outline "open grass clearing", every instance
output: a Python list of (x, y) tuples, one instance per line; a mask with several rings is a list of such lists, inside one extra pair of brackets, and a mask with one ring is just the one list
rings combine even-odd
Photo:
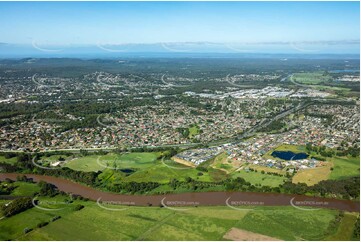
[(272, 207), (257, 207), (256, 209), (251, 211), (241, 220), (237, 223), (234, 227), (261, 234), (283, 240), (320, 240), (324, 239), (324, 235), (327, 231), (330, 222), (334, 219), (338, 212), (334, 210), (328, 210), (322, 209), (309, 211), (299, 210), (292, 207), (280, 207), (276, 208)]
[[(329, 224), (339, 212), (334, 210), (323, 209), (307, 212), (290, 207), (258, 207), (253, 210), (235, 210), (225, 206), (203, 207), (190, 207), (182, 212), (158, 207), (131, 207), (116, 205), (105, 205), (110, 208), (129, 208), (125, 210), (111, 211), (100, 207), (94, 202), (77, 200), (64, 209), (55, 211), (46, 211), (34, 208), (0, 221), (0, 240), (6, 240), (10, 239), (17, 240), (135, 240), (139, 238), (143, 240), (223, 240), (225, 234), (233, 228), (237, 228), (259, 234), (285, 240), (320, 240), (324, 239)], [(49, 221), (56, 215), (61, 215), (60, 219), (40, 228), (35, 228), (38, 223)], [(79, 211), (74, 211), (73, 207), (77, 204), (82, 204), (86, 207)], [(65, 197), (57, 196), (51, 200), (58, 201), (63, 201)], [(31, 232), (24, 234), (24, 228), (34, 228)], [(51, 198), (42, 198), (47, 200)]]
[(332, 163), (327, 162), (323, 164), (325, 165), (324, 166), (313, 168), (300, 170), (293, 176), (292, 181), (294, 183), (305, 183), (309, 186), (311, 186), (323, 180), (327, 180), (330, 176), (331, 172)]
[(154, 165), (160, 153), (156, 152), (136, 152), (132, 153), (117, 154), (111, 153), (105, 155), (100, 156), (98, 155), (91, 155), (77, 158), (68, 162), (67, 162), (65, 166), (70, 168), (74, 170), (87, 171), (96, 171), (103, 170), (107, 168), (114, 169), (120, 169), (133, 168), (137, 169), (146, 168)]
[(177, 169), (178, 167), (173, 168), (169, 165), (170, 166), (160, 163), (156, 165), (136, 172), (128, 176), (123, 179), (125, 181), (134, 181), (141, 182), (152, 181), (156, 181), (160, 183), (167, 183), (173, 178), (184, 181), (188, 177), (201, 181), (212, 181), (212, 175), (208, 172), (202, 172), (194, 168), (186, 169)]
[(244, 179), (254, 185), (259, 184), (263, 186), (277, 187), (285, 182), (283, 181), (288, 179), (287, 178), (283, 176), (282, 177), (274, 175), (264, 174), (262, 174), (259, 170), (258, 172), (252, 171), (247, 171), (243, 169), (233, 173), (232, 174), (232, 178), (240, 177)]
[(341, 179), (354, 176), (359, 176), (360, 174), (360, 158), (359, 156), (357, 157), (332, 157), (327, 160), (333, 163), (333, 170), (332, 170), (330, 175), (330, 179)]
[(228, 158), (228, 155), (225, 151), (214, 158), (214, 160), (210, 166), (211, 167), (225, 171), (226, 173), (230, 173), (236, 170), (241, 164), (241, 162), (233, 160)]
[(284, 170), (277, 169), (264, 166), (256, 165), (252, 165), (254, 164), (250, 165), (247, 167), (257, 170), (259, 172), (263, 171), (266, 172), (270, 172), (277, 173), (282, 175), (286, 175), (286, 171)]
[(306, 72), (304, 73), (297, 73), (293, 74), (291, 78), (296, 82), (299, 83), (304, 84), (315, 85), (321, 83), (326, 83), (331, 81), (333, 79), (328, 75), (326, 75), (322, 72)]
[(189, 138), (193, 139), (191, 138), (193, 138), (200, 133), (200, 130), (198, 126), (197, 125), (194, 125), (190, 126), (188, 130), (189, 130)]
[(15, 164), (17, 161), (17, 157), (8, 158), (4, 157), (6, 156), (0, 155), (0, 163), (2, 163)]
[(21, 182), (17, 181), (12, 184), (13, 185), (17, 187), (11, 192), (12, 197), (13, 196), (33, 196), (33, 194), (40, 191), (40, 187), (35, 183)]
[(355, 223), (356, 223), (357, 218), (356, 214), (349, 213), (345, 213), (345, 214), (340, 223), (340, 224), (334, 234), (326, 238), (326, 240), (335, 241), (348, 241), (352, 240), (353, 232)]

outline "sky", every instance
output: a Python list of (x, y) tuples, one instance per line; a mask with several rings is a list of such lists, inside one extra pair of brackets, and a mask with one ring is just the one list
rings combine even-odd
[(30, 44), (35, 42), (42, 45), (92, 45), (101, 43), (103, 45), (117, 44), (142, 43), (146, 44), (164, 42), (213, 42), (230, 43), (323, 42), (337, 41), (341, 43), (353, 40), (359, 41), (360, 31), (360, 7), (359, 2), (0, 2), (0, 43), (19, 44)]

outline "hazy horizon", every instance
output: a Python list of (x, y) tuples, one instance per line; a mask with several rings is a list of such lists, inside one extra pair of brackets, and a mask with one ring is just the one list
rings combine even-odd
[(276, 54), (360, 54), (360, 17), (359, 2), (353, 2), (0, 2), (0, 31), (7, 35), (0, 35), (0, 56), (66, 56), (80, 54), (102, 54), (112, 56), (121, 56), (125, 53), (154, 53), (163, 52), (186, 53), (253, 53)]

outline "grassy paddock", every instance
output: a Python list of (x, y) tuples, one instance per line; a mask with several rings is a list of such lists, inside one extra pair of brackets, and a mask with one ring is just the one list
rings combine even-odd
[(295, 183), (305, 183), (309, 186), (316, 184), (321, 181), (323, 180), (327, 180), (329, 177), (331, 173), (331, 169), (332, 165), (331, 163), (324, 163), (326, 164), (325, 166), (307, 169), (301, 170), (296, 173), (293, 177), (292, 182)]
[(342, 219), (338, 228), (335, 232), (336, 233), (326, 238), (326, 240), (335, 241), (348, 241), (352, 240), (353, 232), (355, 223), (356, 223), (357, 218), (356, 214), (348, 213), (346, 213), (344, 217)]
[(16, 186), (16, 188), (12, 191), (11, 195), (16, 196), (33, 196), (33, 194), (40, 191), (40, 187), (36, 183), (20, 182), (17, 181), (12, 184)]
[(249, 169), (250, 168), (257, 170), (259, 172), (263, 171), (266, 172), (271, 172), (280, 174), (285, 175), (286, 175), (286, 171), (284, 170), (277, 169), (264, 166), (254, 165), (249, 165)]
[(321, 72), (307, 72), (305, 73), (295, 73), (292, 77), (293, 80), (297, 82), (302, 84), (315, 85), (322, 83), (326, 83), (331, 81), (331, 77), (327, 75), (323, 75), (323, 73)]
[(327, 160), (333, 163), (333, 169), (330, 175), (330, 179), (341, 179), (354, 176), (359, 176), (360, 174), (360, 159), (359, 155), (358, 157), (334, 157)]
[(328, 229), (329, 224), (338, 213), (337, 211), (324, 209), (308, 211), (300, 210), (290, 207), (280, 207), (276, 208), (272, 207), (258, 207), (258, 208), (250, 212), (241, 220), (237, 223), (235, 227), (253, 232), (262, 234), (283, 240), (323, 240)]
[(256, 184), (260, 184), (263, 186), (277, 187), (282, 184), (284, 183), (284, 180), (288, 179), (285, 177), (281, 177), (273, 175), (263, 174), (262, 175), (260, 171), (256, 172), (252, 171), (247, 172), (244, 170), (240, 170), (240, 171), (233, 173), (232, 176), (233, 178), (240, 177), (244, 178), (247, 182), (249, 182), (254, 185)]
[(15, 164), (17, 161), (17, 157), (13, 157), (8, 159), (6, 158), (4, 157), (6, 156), (0, 155), (0, 163), (2, 163)]
[[(235, 210), (225, 206), (203, 207), (188, 207), (183, 210), (173, 210), (157, 207), (130, 207), (115, 205), (104, 205), (106, 208), (121, 209), (127, 208), (126, 210), (112, 211), (100, 207), (94, 202), (77, 200), (64, 209), (55, 211), (45, 211), (33, 208), (9, 218), (0, 220), (0, 240), (6, 240), (10, 239), (15, 240), (222, 240), (225, 233), (234, 227), (270, 236), (284, 240), (321, 240), (328, 236), (328, 226), (338, 213), (337, 211), (324, 209), (309, 211), (298, 210), (292, 207), (257, 207), (253, 210)], [(36, 228), (36, 223), (49, 221), (56, 215), (60, 214), (61, 218), (41, 228)], [(76, 204), (82, 204), (86, 207), (79, 211), (73, 209)], [(27, 234), (22, 231), (26, 227), (35, 229)], [(62, 201), (63, 197), (57, 197), (53, 200)], [(340, 226), (341, 232), (345, 229)]]
[(128, 168), (135, 168), (137, 169), (146, 168), (154, 165), (157, 158), (160, 153), (158, 152), (145, 152), (141, 153), (135, 152), (133, 153), (118, 154), (110, 153), (102, 156), (96, 155), (92, 155), (81, 157), (67, 162), (65, 166), (70, 168), (74, 170), (89, 171), (94, 171), (103, 170), (107, 168), (115, 168), (119, 169)]

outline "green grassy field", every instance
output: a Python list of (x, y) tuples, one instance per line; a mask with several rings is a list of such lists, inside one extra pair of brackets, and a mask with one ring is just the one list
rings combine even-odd
[(335, 241), (348, 241), (352, 240), (352, 237), (355, 223), (356, 223), (357, 216), (355, 214), (347, 213), (346, 213), (344, 217), (342, 219), (340, 224), (338, 228), (333, 235), (329, 236), (326, 240)]
[[(158, 182), (164, 184), (168, 183), (173, 178), (183, 181), (188, 177), (200, 181), (208, 182), (219, 181), (232, 177), (242, 177), (247, 181), (254, 185), (258, 184), (276, 187), (283, 183), (285, 178), (273, 175), (261, 174), (262, 169), (266, 172), (275, 172), (283, 175), (286, 174), (285, 170), (281, 170), (260, 166), (252, 165), (248, 166), (255, 169), (259, 172), (247, 172), (244, 170), (237, 172), (234, 170), (240, 165), (231, 163), (238, 161), (227, 160), (227, 154), (223, 153), (201, 165), (209, 170), (202, 172), (196, 169), (180, 164), (169, 159), (163, 160), (157, 159), (161, 154), (161, 152), (136, 152), (134, 153), (117, 154), (111, 153), (101, 156), (95, 155), (91, 155), (77, 158), (69, 157), (65, 159), (72, 159), (64, 165), (74, 170), (89, 171), (96, 171), (100, 170), (103, 172), (99, 177), (104, 186), (115, 184), (121, 182)], [(305, 182), (312, 185), (322, 180), (329, 179), (340, 179), (359, 175), (359, 158), (345, 157), (338, 157), (326, 159), (334, 164), (333, 170), (330, 175), (330, 167), (325, 167), (322, 169), (312, 169), (296, 174), (294, 182)], [(272, 151), (291, 151), (295, 153), (306, 152), (305, 146), (301, 146), (282, 144), (274, 149), (268, 151), (263, 157), (266, 158), (278, 159), (271, 156)], [(59, 156), (52, 156), (47, 160), (58, 160)], [(128, 173), (123, 169), (130, 169)], [(165, 187), (159, 189), (164, 192)]]
[[(98, 164), (97, 160), (99, 156), (97, 155), (88, 155), (90, 156), (80, 157), (66, 163), (65, 167), (69, 167), (70, 169), (83, 171), (88, 172), (93, 171), (97, 171), (105, 169), (105, 167)], [(108, 156), (99, 158), (100, 161), (103, 158), (110, 158), (110, 156), (106, 155)]]
[(305, 73), (296, 73), (292, 76), (293, 80), (299, 83), (306, 84), (314, 85), (317, 84), (324, 82), (325, 83), (329, 82), (332, 80), (330, 76), (326, 75), (322, 75), (324, 74), (321, 72), (307, 72)]
[(115, 168), (119, 169), (128, 168), (135, 168), (137, 169), (149, 167), (154, 165), (157, 158), (160, 153), (152, 152), (153, 153), (147, 152), (142, 153), (128, 153), (117, 155), (119, 154), (108, 153), (110, 154), (100, 156), (96, 155), (91, 155), (77, 158), (69, 162), (67, 162), (65, 166), (70, 168), (74, 170), (89, 171), (96, 171), (103, 170), (107, 168)]
[(4, 157), (6, 156), (0, 155), (0, 163), (2, 163), (15, 164), (17, 160), (17, 157), (13, 157), (8, 159), (6, 158)]
[[(141, 170), (124, 178), (124, 181), (135, 181), (139, 182), (146, 181), (156, 181), (162, 183), (167, 183), (174, 178), (180, 180), (185, 180), (186, 177), (190, 177), (197, 180), (202, 181), (211, 181), (213, 180), (210, 174), (205, 171), (202, 176), (198, 176), (199, 171), (194, 168), (186, 169), (174, 169), (167, 166), (159, 162), (159, 164), (153, 166), (146, 169)], [(168, 164), (170, 163), (165, 163)]]
[(324, 73), (322, 72), (308, 72), (304, 73), (295, 73), (291, 78), (291, 80), (302, 85), (307, 85), (318, 90), (323, 91), (335, 93), (342, 96), (348, 96), (352, 95), (351, 90), (350, 88), (345, 87), (333, 86), (329, 86), (330, 83), (332, 83), (332, 77), (328, 75), (324, 75)]
[(2, 183), (1, 181), (1, 185), (8, 188), (11, 188), (11, 193), (8, 195), (15, 196), (32, 196), (36, 193), (40, 191), (40, 188), (37, 183), (22, 182), (18, 181), (12, 182), (11, 183), (3, 181)]
[(193, 126), (189, 127), (189, 138), (192, 138), (200, 133), (199, 127), (196, 125), (191, 125)]
[(355, 176), (359, 176), (360, 174), (360, 169), (359, 171), (360, 165), (360, 157), (334, 157), (329, 159), (333, 164), (333, 170), (332, 170), (329, 178), (332, 179), (340, 179)]
[(244, 218), (237, 223), (235, 227), (246, 230), (267, 235), (273, 237), (284, 240), (323, 240), (328, 229), (329, 224), (339, 212), (332, 210), (322, 210), (324, 209), (308, 211), (301, 210), (290, 207), (280, 207), (276, 208), (266, 207), (259, 207), (254, 210), (249, 212)]
[(287, 172), (285, 170), (275, 169), (277, 168), (272, 168), (264, 166), (255, 165), (251, 164), (253, 165), (249, 165), (248, 167), (256, 170), (259, 172), (263, 171), (267, 173), (267, 172), (271, 172), (276, 173), (283, 175), (286, 175)]
[[(121, 182), (129, 182), (133, 181), (138, 182), (152, 182), (167, 183), (174, 178), (183, 181), (188, 177), (200, 181), (210, 182), (211, 181), (219, 181), (226, 178), (227, 176), (225, 172), (217, 169), (209, 168), (207, 172), (202, 172), (192, 167), (190, 167), (180, 164), (169, 159), (163, 160), (156, 160), (158, 153), (130, 153), (125, 155), (121, 156), (122, 163), (118, 162), (117, 170), (111, 168), (105, 169), (99, 177), (103, 184), (109, 184)], [(121, 172), (120, 168), (130, 168), (134, 171), (128, 174)]]
[[(108, 208), (128, 208), (121, 211), (112, 211), (99, 207), (95, 202), (78, 200), (69, 205), (61, 205), (63, 210), (45, 211), (37, 208), (33, 208), (11, 217), (0, 220), (0, 240), (6, 240), (10, 239), (15, 240), (222, 240), (225, 233), (234, 227), (270, 236), (284, 240), (312, 240), (323, 239), (329, 235), (327, 229), (329, 224), (339, 212), (325, 209), (313, 211), (305, 211), (296, 209), (292, 207), (258, 207), (254, 210), (235, 210), (226, 206), (204, 207), (189, 207), (185, 210), (180, 211), (157, 207), (127, 207), (115, 205), (102, 205)], [(41, 228), (36, 228), (36, 223), (49, 221), (56, 215), (60, 214), (61, 218)], [(86, 207), (79, 211), (73, 209), (76, 204), (82, 204)], [(33, 228), (34, 230), (26, 234), (23, 233), (24, 228)], [(52, 200), (61, 201), (65, 197), (57, 197)], [(339, 229), (344, 230), (343, 221)]]
[(17, 187), (12, 191), (11, 195), (16, 196), (31, 196), (35, 193), (40, 191), (40, 187), (35, 183), (20, 182), (17, 181), (12, 184), (12, 185)]
[(232, 165), (231, 164), (232, 161), (228, 159), (228, 154), (225, 152), (224, 152), (215, 157), (214, 160), (210, 166), (218, 169), (225, 170), (227, 173), (230, 172), (234, 171), (237, 168)]
[(284, 180), (288, 179), (285, 177), (281, 177), (273, 175), (263, 174), (259, 171), (258, 172), (250, 171), (248, 172), (244, 170), (239, 171), (231, 174), (233, 178), (239, 177), (243, 178), (248, 182), (252, 184), (260, 184), (263, 186), (277, 187), (282, 184), (284, 183)]

